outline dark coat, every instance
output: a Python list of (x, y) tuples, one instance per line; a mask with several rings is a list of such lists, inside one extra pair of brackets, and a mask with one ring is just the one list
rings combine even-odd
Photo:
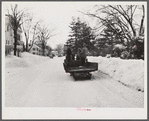
[(68, 48), (67, 51), (66, 59), (69, 63), (70, 62), (72, 53), (70, 48)]

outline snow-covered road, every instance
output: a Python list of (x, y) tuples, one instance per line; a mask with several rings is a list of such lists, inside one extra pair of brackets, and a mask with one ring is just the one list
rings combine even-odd
[(38, 65), (24, 68), (18, 69), (13, 68), (5, 69), (6, 76), (5, 81), (5, 103), (6, 107), (144, 107), (144, 93), (134, 90), (125, 86), (118, 82), (113, 80), (112, 78), (105, 74), (101, 72), (97, 74), (94, 72), (91, 80), (81, 80), (75, 81), (69, 74), (64, 72), (63, 65), (63, 57), (59, 58), (50, 59)]

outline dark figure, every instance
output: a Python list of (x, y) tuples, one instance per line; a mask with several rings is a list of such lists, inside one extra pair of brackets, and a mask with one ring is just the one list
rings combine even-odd
[(81, 60), (81, 55), (80, 57), (81, 49), (79, 48), (76, 56), (76, 60)]
[(83, 48), (80, 54), (82, 63), (83, 66), (85, 63), (88, 50), (85, 43), (84, 45), (83, 43)]
[(71, 56), (71, 60), (75, 60), (75, 55), (72, 50)]
[(75, 60), (75, 54), (72, 54), (72, 60)]
[(75, 51), (72, 45), (71, 52), (72, 52), (71, 55), (71, 59), (74, 60), (75, 60)]
[(81, 60), (79, 53), (78, 55), (77, 53), (76, 60)]
[(72, 53), (70, 48), (68, 48), (67, 51), (66, 59), (68, 63), (69, 63), (71, 59), (71, 55)]

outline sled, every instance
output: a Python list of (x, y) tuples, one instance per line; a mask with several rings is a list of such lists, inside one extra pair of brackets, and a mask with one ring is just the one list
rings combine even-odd
[(98, 63), (90, 62), (86, 62), (83, 66), (80, 60), (73, 60), (68, 63), (66, 59), (65, 59), (63, 64), (65, 72), (67, 73), (71, 73), (69, 74), (72, 75), (75, 80), (80, 79), (80, 78), (83, 79), (91, 79), (91, 75), (92, 76), (90, 72), (97, 71), (98, 69)]

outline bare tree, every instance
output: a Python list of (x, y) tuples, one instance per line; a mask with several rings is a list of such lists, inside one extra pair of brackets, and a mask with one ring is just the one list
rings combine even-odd
[(63, 52), (63, 44), (58, 44), (55, 49), (58, 53), (58, 55), (61, 55)]
[(28, 48), (28, 52), (29, 52), (31, 48), (32, 48), (34, 43), (36, 42), (34, 41), (38, 39), (38, 35), (39, 33), (37, 28), (38, 28), (39, 25), (40, 27), (40, 21), (39, 21), (37, 22), (36, 22), (32, 29), (33, 29), (32, 35), (32, 39), (30, 41), (30, 47)]
[(48, 50), (48, 56), (50, 56), (52, 49), (49, 45), (46, 45), (46, 49)]
[(53, 28), (53, 30), (49, 30), (48, 27), (41, 26), (37, 27), (38, 31), (37, 29), (38, 33), (37, 35), (38, 37), (38, 41), (39, 39), (38, 44), (39, 45), (40, 45), (42, 49), (43, 53), (43, 57), (44, 56), (44, 52), (46, 47), (46, 45), (49, 39), (53, 36), (55, 35), (53, 34), (52, 34), (54, 30)]
[(144, 5), (142, 5), (142, 9), (143, 13), (140, 26), (139, 35), (142, 36), (140, 35), (144, 34), (144, 30), (143, 27), (144, 29), (143, 25), (145, 16), (145, 10)]
[(14, 54), (16, 57), (17, 45), (17, 32), (18, 30), (21, 26), (23, 24), (22, 19), (25, 14), (24, 15), (24, 10), (18, 10), (18, 6), (16, 3), (14, 7), (11, 5), (11, 11), (8, 10), (7, 17), (8, 15), (9, 19), (10, 25), (13, 30), (14, 34)]
[[(23, 29), (26, 41), (26, 45), (25, 50), (26, 52), (30, 51), (28, 49), (29, 38), (30, 34), (30, 29), (32, 25), (32, 21), (33, 17), (29, 14), (28, 13), (25, 17), (26, 21), (22, 24), (22, 29)], [(22, 20), (23, 22), (24, 17)]]
[[(100, 24), (100, 28), (102, 26), (104, 26), (104, 29), (107, 28), (113, 31), (116, 35), (120, 35), (124, 40), (124, 37), (127, 41), (127, 44), (128, 46), (134, 43), (135, 37), (136, 39), (138, 35), (143, 35), (144, 31), (144, 20), (145, 14), (144, 5), (140, 6), (141, 5), (123, 5), (125, 6), (119, 5), (106, 5), (108, 6), (102, 5), (96, 5), (96, 9), (95, 12), (91, 13), (87, 12), (81, 12), (84, 14), (98, 19)], [(136, 19), (138, 20), (141, 19), (141, 24), (137, 23), (135, 18), (136, 16), (140, 16)], [(142, 10), (142, 14), (138, 13), (140, 14), (138, 15), (137, 10), (138, 10), (140, 9)], [(106, 32), (104, 31), (103, 31), (104, 33)], [(141, 16), (143, 17), (140, 17)]]

